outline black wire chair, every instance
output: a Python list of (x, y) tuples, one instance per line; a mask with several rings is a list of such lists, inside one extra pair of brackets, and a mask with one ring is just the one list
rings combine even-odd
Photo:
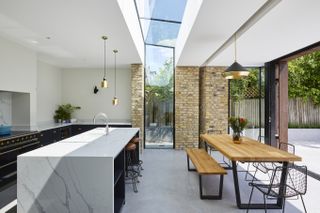
[[(256, 169), (253, 176), (251, 181), (255, 181), (257, 172), (259, 171), (263, 173), (268, 175), (268, 180), (266, 181), (270, 181), (271, 179), (270, 172), (274, 170), (277, 167), (282, 165), (278, 163), (268, 162), (255, 162), (251, 164)], [(278, 149), (285, 151), (289, 152), (287, 153), (295, 154), (295, 147), (293, 144), (280, 142), (278, 145)], [(247, 178), (246, 180), (248, 180)]]
[(305, 212), (307, 212), (304, 201), (302, 195), (305, 195), (307, 190), (307, 166), (298, 166), (290, 163), (287, 167), (287, 174), (285, 183), (281, 186), (280, 180), (283, 168), (284, 167), (276, 167), (272, 175), (271, 182), (268, 184), (262, 184), (251, 182), (249, 184), (252, 188), (249, 199), (249, 202), (247, 212), (248, 213), (250, 206), (253, 192), (255, 188), (259, 190), (263, 195), (264, 201), (264, 206), (265, 212), (267, 212), (266, 203), (266, 198), (283, 198), (283, 205), (282, 212), (286, 211), (285, 210), (285, 206), (286, 198), (297, 197), (295, 196), (300, 196)]

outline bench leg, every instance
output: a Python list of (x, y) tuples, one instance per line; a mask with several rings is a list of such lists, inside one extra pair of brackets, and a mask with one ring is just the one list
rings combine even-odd
[(220, 175), (220, 177), (219, 190), (218, 195), (203, 195), (202, 186), (202, 175), (199, 174), (199, 187), (200, 195), (200, 199), (206, 199), (221, 200), (222, 198), (223, 185), (223, 181), (224, 175)]
[(190, 166), (189, 156), (187, 154), (187, 163), (188, 171), (196, 171), (196, 169), (191, 169)]

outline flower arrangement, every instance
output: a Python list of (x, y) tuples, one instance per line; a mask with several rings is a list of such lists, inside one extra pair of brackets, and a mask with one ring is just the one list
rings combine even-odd
[(236, 141), (240, 141), (240, 137), (242, 132), (248, 123), (248, 120), (244, 118), (238, 117), (231, 117), (228, 119), (229, 123), (229, 124), (233, 131), (233, 140)]

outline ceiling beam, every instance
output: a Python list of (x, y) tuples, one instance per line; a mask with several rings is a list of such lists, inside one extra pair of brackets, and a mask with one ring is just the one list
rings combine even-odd
[(236, 35), (238, 39), (240, 37), (256, 23), (263, 17), (271, 10), (283, 0), (269, 0), (259, 8), (245, 23), (241, 25), (239, 29), (228, 38), (215, 52), (209, 56), (209, 58), (200, 66), (208, 66), (208, 64), (233, 43), (235, 35)]

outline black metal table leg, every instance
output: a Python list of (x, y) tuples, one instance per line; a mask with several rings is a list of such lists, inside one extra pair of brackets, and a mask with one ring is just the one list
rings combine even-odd
[(203, 194), (202, 185), (202, 176), (203, 175), (199, 174), (199, 185), (200, 199), (204, 199), (221, 200), (222, 198), (223, 184), (223, 180), (224, 176), (223, 174), (219, 175), (220, 177), (219, 185), (219, 189), (218, 194), (212, 195), (205, 195)]
[(232, 170), (233, 174), (234, 184), (236, 199), (236, 203), (239, 209), (240, 207), (241, 209), (241, 198), (239, 186), (238, 177), (237, 170), (237, 166), (236, 161), (232, 161)]
[[(253, 203), (249, 205), (247, 204), (249, 203), (242, 203), (241, 200), (241, 196), (240, 192), (238, 176), (237, 169), (237, 165), (236, 161), (232, 161), (232, 167), (234, 183), (235, 192), (236, 200), (237, 207), (240, 209), (264, 209), (265, 207), (264, 203)], [(282, 209), (282, 206), (283, 202), (278, 199), (277, 202), (278, 203), (272, 203), (266, 204), (268, 210), (269, 209)], [(285, 179), (287, 171), (283, 169), (282, 174), (281, 181), (285, 181)]]
[[(288, 162), (283, 162), (283, 166), (281, 175), (280, 184), (280, 189), (279, 187), (280, 194), (284, 194), (284, 186), (286, 182), (288, 170), (287, 165), (288, 167)], [(283, 203), (283, 199), (282, 198), (278, 198), (277, 200), (277, 204), (282, 207)]]
[(187, 156), (187, 167), (188, 171), (196, 171), (196, 169), (191, 169), (190, 167), (190, 163), (188, 153)]

